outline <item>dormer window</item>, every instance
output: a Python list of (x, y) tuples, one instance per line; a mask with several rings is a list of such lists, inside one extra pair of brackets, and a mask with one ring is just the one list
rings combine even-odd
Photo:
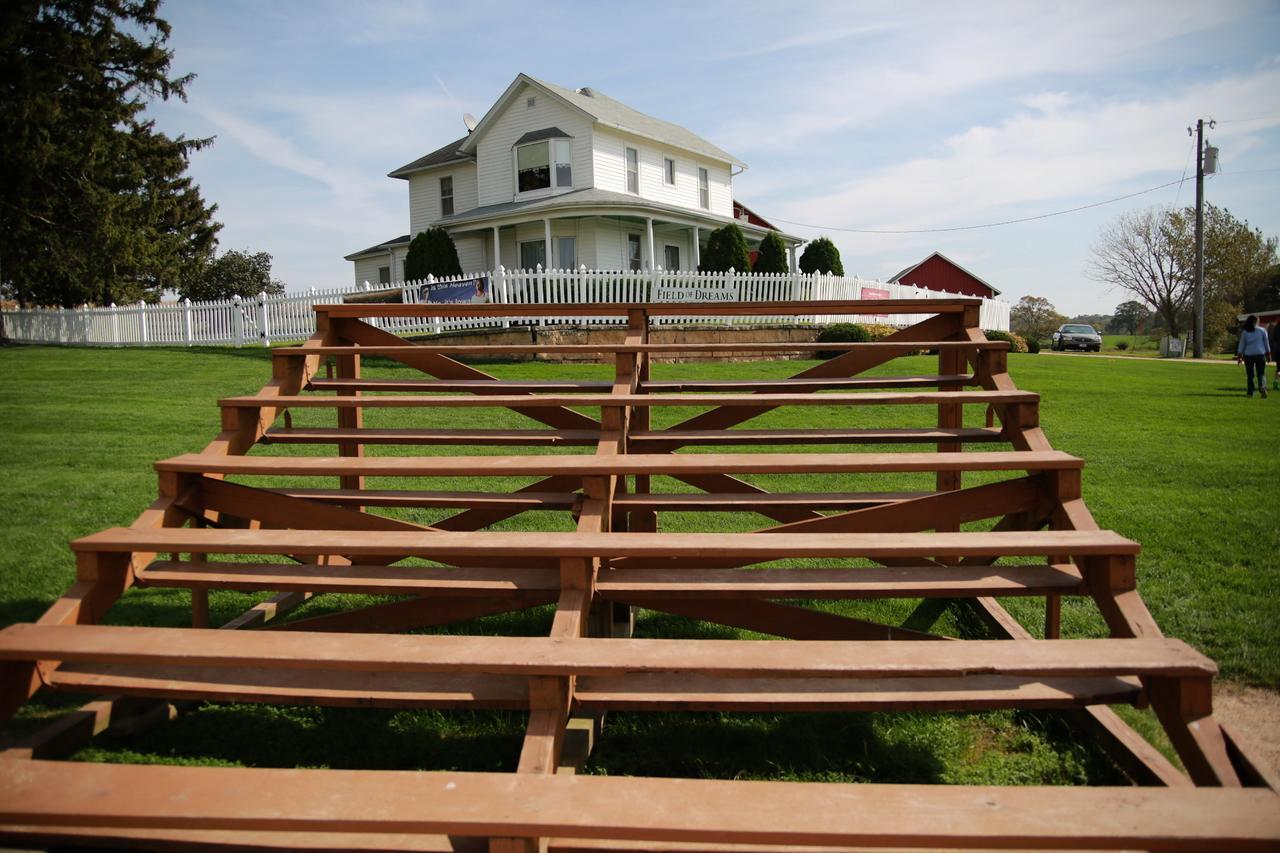
[(556, 127), (541, 131), (536, 131), (523, 135), (514, 145), (517, 193), (522, 193), (553, 189), (571, 189), (573, 184), (571, 139)]

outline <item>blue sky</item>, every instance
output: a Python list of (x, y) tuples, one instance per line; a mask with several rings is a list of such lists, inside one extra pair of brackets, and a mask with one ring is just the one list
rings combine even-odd
[(1085, 263), (1101, 228), (1125, 210), (1194, 202), (1194, 181), (1082, 212), (1003, 227), (924, 234), (860, 234), (838, 229), (903, 230), (950, 228), (1035, 216), (1126, 195), (1195, 174), (1186, 126), (1200, 116), (1220, 120), (1208, 138), (1221, 149), (1222, 174), (1207, 181), (1206, 197), (1270, 235), (1280, 235), (1280, 2), (945, 3), (941, 2), (726, 3), (480, 2), (169, 0), (160, 13), (173, 26), (174, 73), (196, 73), (186, 101), (154, 105), (158, 127), (172, 134), (218, 137), (214, 147), (194, 155), (190, 170), (222, 220), (221, 247), (269, 251), (289, 289), (348, 286), (353, 272), (341, 256), (408, 231), (408, 184), (385, 173), (463, 134), (462, 113), (482, 115), (519, 71), (569, 87), (592, 86), (644, 112), (686, 126), (750, 164), (734, 181), (734, 197), (801, 237), (828, 235), (840, 246), (847, 273), (882, 279), (938, 250), (968, 267), (1014, 300), (1028, 294), (1048, 297), (1063, 313), (1108, 312), (1126, 297), (1086, 278)]

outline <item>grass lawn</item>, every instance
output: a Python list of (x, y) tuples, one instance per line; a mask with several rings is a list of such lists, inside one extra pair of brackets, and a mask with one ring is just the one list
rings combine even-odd
[[(1149, 608), (1168, 634), (1186, 640), (1218, 661), (1226, 679), (1273, 688), (1280, 684), (1280, 522), (1273, 486), (1279, 473), (1280, 397), (1245, 399), (1242, 370), (1232, 366), (1013, 355), (1009, 366), (1018, 386), (1044, 394), (1041, 423), (1054, 446), (1085, 458), (1084, 495), (1100, 524), (1142, 542), (1138, 583)], [(217, 397), (254, 392), (269, 376), (269, 359), (262, 349), (101, 350), (15, 347), (0, 349), (5, 448), (0, 488), (0, 624), (35, 619), (75, 575), (67, 540), (113, 525), (128, 524), (155, 496), (154, 460), (202, 448), (218, 429)], [(1064, 784), (1115, 781), (1111, 764), (1049, 714), (618, 714), (613, 714), (589, 768), (596, 773), (885, 781)], [(243, 705), (209, 706), (149, 733), (123, 740), (100, 738), (77, 757), (97, 760), (389, 768), (514, 769), (523, 732), (524, 714), (295, 708)], [(133, 590), (110, 612), (109, 622), (184, 626), (189, 618), (188, 597), (176, 590)], [(803, 408), (767, 415), (758, 426), (903, 423), (904, 410)], [(804, 362), (654, 366), (654, 376), (781, 377), (800, 370)], [(549, 607), (468, 623), (452, 630), (535, 635), (549, 628)], [(753, 636), (746, 633), (645, 612), (637, 625), (641, 636)], [(505, 363), (483, 368), (505, 378), (608, 377), (609, 368)], [(832, 602), (820, 606), (859, 617), (901, 623), (915, 602)], [(1066, 601), (1063, 636), (1102, 636), (1105, 629), (1091, 602)], [(663, 518), (667, 529), (746, 529), (757, 524), (731, 516), (684, 514)], [(44, 696), (13, 723), (14, 730), (30, 729), (74, 700)], [(468, 426), (518, 425), (523, 419), (505, 411), (449, 410)], [(213, 618), (227, 620), (257, 599), (228, 591), (212, 595)], [(506, 529), (565, 529), (562, 514), (531, 514), (503, 523)], [(858, 488), (920, 488), (907, 474), (860, 478)], [(1010, 610), (1037, 632), (1043, 609), (1034, 601), (1011, 600)], [(403, 426), (407, 410), (378, 410), (366, 416), (368, 426)], [(320, 598), (297, 611), (303, 617), (360, 601)], [(883, 372), (932, 373), (937, 360), (920, 357)], [(368, 375), (409, 375), (413, 372), (370, 359)], [(959, 635), (967, 627), (948, 612), (935, 629)], [(655, 410), (655, 427), (683, 418), (689, 410)], [(439, 488), (493, 487), (459, 478)], [(296, 417), (296, 424), (321, 423), (318, 411)], [(406, 511), (404, 516), (429, 523), (436, 514)], [(1148, 720), (1133, 711), (1128, 715), (1149, 731)], [(329, 449), (298, 447), (292, 452), (325, 453)], [(430, 447), (378, 452), (427, 453)], [(455, 452), (502, 453), (500, 447)], [(396, 487), (394, 479), (370, 487)], [(926, 411), (911, 413), (923, 425)]]

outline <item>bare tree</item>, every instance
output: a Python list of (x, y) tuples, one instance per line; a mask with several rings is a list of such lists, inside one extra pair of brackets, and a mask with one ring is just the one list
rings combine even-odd
[(1086, 267), (1088, 275), (1095, 280), (1121, 289), (1141, 299), (1162, 317), (1170, 335), (1177, 337), (1192, 295), (1193, 285), (1192, 277), (1181, 261), (1182, 253), (1173, 211), (1154, 208), (1145, 211), (1125, 213), (1104, 229), (1092, 249), (1092, 255)]

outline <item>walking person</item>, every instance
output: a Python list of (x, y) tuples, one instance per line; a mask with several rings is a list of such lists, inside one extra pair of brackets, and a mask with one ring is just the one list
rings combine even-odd
[(1265, 378), (1266, 365), (1271, 360), (1271, 349), (1267, 332), (1258, 327), (1257, 317), (1251, 314), (1246, 320), (1238, 342), (1236, 357), (1237, 362), (1245, 365), (1247, 381), (1247, 396), (1252, 397), (1254, 393), (1255, 374), (1257, 378), (1258, 388), (1263, 398), (1267, 397)]

